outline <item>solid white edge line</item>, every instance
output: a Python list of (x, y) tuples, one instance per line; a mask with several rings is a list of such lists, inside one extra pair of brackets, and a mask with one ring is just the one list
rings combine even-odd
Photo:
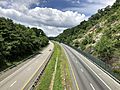
[(96, 72), (93, 72), (95, 71), (90, 68), (92, 67), (90, 67), (82, 60), (87, 67), (100, 79), (109, 90), (112, 90), (101, 78), (97, 75)]
[[(91, 69), (84, 61), (85, 60), (82, 60), (85, 65), (98, 77), (104, 84), (109, 90), (113, 90), (99, 77), (94, 71), (94, 70)], [(72, 49), (72, 51), (73, 51), (73, 50)], [(80, 53), (80, 55), (81, 55), (81, 54)]]
[(69, 65), (71, 69), (73, 77), (74, 78), (77, 90), (80, 90), (75, 76), (74, 73), (73, 68), (72, 70), (72, 66), (67, 53), (64, 47), (63, 49), (66, 55), (68, 61), (70, 65)]

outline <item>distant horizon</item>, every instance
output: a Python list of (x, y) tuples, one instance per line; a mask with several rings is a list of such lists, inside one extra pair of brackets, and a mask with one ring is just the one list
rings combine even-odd
[(90, 16), (94, 14), (100, 9), (104, 8), (109, 5), (113, 5), (113, 3), (117, 0), (97, 0), (99, 1), (91, 0), (26, 0), (28, 1), (22, 0), (14, 0), (16, 1), (10, 0), (0, 0), (0, 17), (4, 17), (12, 19), (15, 23), (19, 23), (22, 24), (26, 26), (39, 28), (43, 30), (48, 37), (54, 37), (58, 35), (64, 31), (62, 30), (66, 30), (65, 29), (73, 27), (79, 24), (84, 20), (87, 20)]

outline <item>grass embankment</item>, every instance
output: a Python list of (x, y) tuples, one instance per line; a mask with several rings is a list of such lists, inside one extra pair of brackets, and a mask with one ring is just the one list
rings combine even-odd
[[(64, 90), (66, 88), (68, 90), (71, 88), (71, 81), (70, 77), (69, 66), (67, 60), (67, 59), (63, 50), (60, 45), (54, 42), (54, 47), (55, 45), (54, 50), (54, 52), (44, 72), (40, 79), (40, 82), (38, 88), (37, 86), (37, 90), (51, 90), (51, 88), (54, 90)], [(55, 70), (55, 66), (57, 58), (58, 57), (57, 65), (56, 69), (56, 73), (54, 72)], [(53, 74), (55, 74), (54, 81), (53, 78)], [(51, 84), (52, 83), (54, 84)]]

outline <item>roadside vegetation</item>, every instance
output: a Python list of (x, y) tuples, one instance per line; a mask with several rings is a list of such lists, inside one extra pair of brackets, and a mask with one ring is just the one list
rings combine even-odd
[[(54, 43), (54, 51), (52, 56), (47, 66), (40, 79), (37, 88), (36, 86), (36, 90), (62, 90), (67, 89), (65, 90), (70, 90), (71, 86), (71, 82), (69, 68), (67, 60), (63, 50), (59, 44), (55, 42)], [(56, 73), (55, 71), (56, 61), (57, 62)], [(54, 80), (53, 78), (54, 75)]]
[(47, 45), (49, 40), (48, 39), (44, 32), (40, 29), (34, 28), (25, 27), (24, 25), (14, 23), (11, 19), (7, 19), (3, 17), (0, 17), (0, 71), (1, 71), (14, 64), (14, 63), (19, 62), (25, 58), (33, 54), (37, 51), (41, 49)]
[(85, 52), (90, 54), (95, 57), (110, 65), (111, 68), (113, 72), (118, 73), (120, 77), (120, 0), (116, 0), (116, 2), (112, 5), (114, 6), (107, 6), (106, 8), (98, 10), (98, 12), (90, 17), (88, 20), (89, 21), (84, 21), (82, 22), (78, 25), (77, 26), (66, 30), (55, 38), (54, 39), (60, 42), (67, 43), (65, 44), (71, 45), (79, 49), (80, 49)]
[(58, 62), (57, 70), (54, 82), (53, 90), (72, 90), (72, 85), (70, 73), (68, 61), (64, 51), (62, 47), (60, 47), (60, 54)]

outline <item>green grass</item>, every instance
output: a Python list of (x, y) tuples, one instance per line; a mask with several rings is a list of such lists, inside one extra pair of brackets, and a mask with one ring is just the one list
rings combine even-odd
[(60, 52), (61, 50), (59, 58), (58, 63), (57, 71), (54, 83), (53, 90), (64, 90), (65, 87), (66, 89), (67, 90), (72, 90), (72, 84), (70, 74), (69, 66), (67, 58), (62, 47), (60, 47)]
[(59, 46), (57, 43), (59, 51), (58, 58), (57, 70), (56, 73), (53, 87), (53, 90), (64, 90), (62, 83), (62, 73), (61, 70), (62, 72), (61, 65), (62, 64), (61, 57), (61, 53), (62, 55), (61, 50), (60, 44)]
[[(59, 44), (55, 42), (54, 43), (54, 52), (44, 72), (40, 79), (40, 82), (36, 89), (39, 90), (49, 90), (49, 89), (51, 82), (53, 74), (55, 68), (56, 58), (58, 57), (57, 69), (56, 72), (53, 86), (53, 90), (64, 90), (64, 85), (66, 82), (66, 87), (69, 86), (69, 87), (71, 86), (70, 77), (69, 66), (65, 55), (63, 50)], [(64, 77), (67, 79), (65, 79), (67, 82), (64, 81)], [(69, 90), (68, 88), (67, 90)]]
[(58, 47), (56, 43), (54, 43), (54, 51), (52, 56), (43, 74), (40, 80), (40, 83), (38, 88), (36, 89), (39, 90), (48, 90), (51, 82), (53, 71), (54, 73), (54, 68), (56, 60), (56, 58), (58, 55), (59, 51)]

